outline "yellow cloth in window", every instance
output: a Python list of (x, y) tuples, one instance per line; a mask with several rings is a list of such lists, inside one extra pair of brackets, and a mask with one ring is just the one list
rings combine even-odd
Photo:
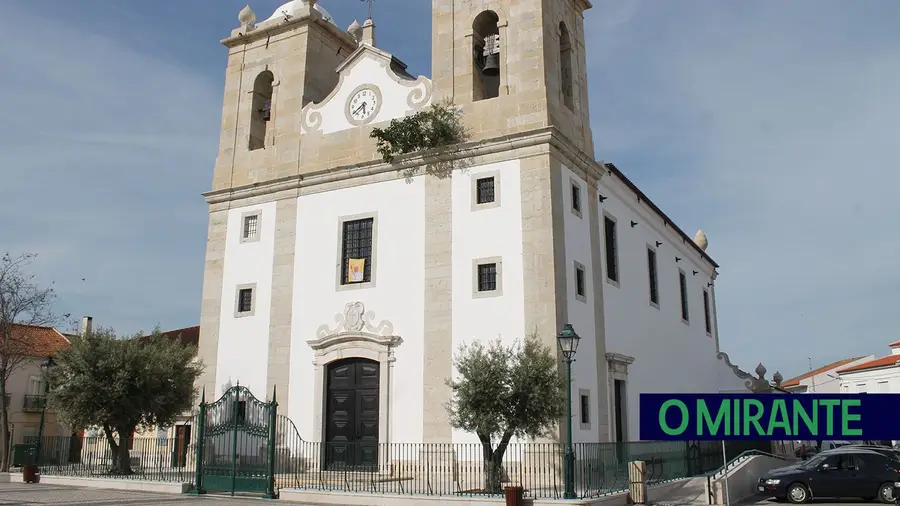
[(351, 283), (360, 282), (364, 282), (364, 275), (365, 259), (360, 259), (350, 258), (348, 261), (347, 281)]

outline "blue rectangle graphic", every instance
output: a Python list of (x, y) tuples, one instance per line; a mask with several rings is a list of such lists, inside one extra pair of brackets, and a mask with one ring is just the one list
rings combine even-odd
[(827, 440), (900, 440), (900, 394), (645, 394), (640, 395), (640, 439), (645, 440), (786, 440), (790, 439)]

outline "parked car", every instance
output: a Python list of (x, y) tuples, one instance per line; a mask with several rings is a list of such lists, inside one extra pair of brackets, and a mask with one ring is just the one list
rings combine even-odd
[(814, 498), (862, 498), (866, 500), (877, 499), (885, 503), (894, 503), (895, 487), (900, 491), (900, 460), (890, 455), (868, 448), (844, 447), (824, 451), (807, 460), (795, 465), (777, 469), (770, 471), (758, 480), (758, 492), (797, 504), (805, 503)]

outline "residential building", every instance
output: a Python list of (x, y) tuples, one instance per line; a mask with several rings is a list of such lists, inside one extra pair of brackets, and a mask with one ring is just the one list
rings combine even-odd
[[(310, 441), (433, 442), (474, 442), (475, 436), (451, 429), (446, 410), (454, 353), (461, 343), (497, 338), (509, 343), (531, 334), (555, 350), (557, 333), (568, 323), (583, 337), (573, 367), (574, 441), (638, 440), (639, 393), (746, 391), (749, 377), (720, 352), (715, 293), (717, 265), (707, 252), (706, 234), (687, 235), (612, 163), (596, 162), (590, 124), (583, 17), (588, 2), (501, 1), (433, 2), (432, 76), (413, 77), (398, 58), (377, 47), (373, 20), (339, 29), (320, 3), (293, 0), (259, 23), (249, 7), (240, 12), (240, 26), (221, 42), (228, 48), (220, 148), (207, 201), (210, 210), (198, 353), (207, 368), (200, 382), (209, 400), (237, 382), (264, 400), (277, 388), (278, 410), (292, 418), (303, 438)], [(370, 135), (373, 129), (422, 110), (441, 98), (453, 99), (469, 132), (469, 145), (456, 162), (465, 167), (447, 175), (428, 171), (428, 160), (414, 155), (384, 164)]]
[[(45, 406), (47, 385), (42, 372), (41, 366), (49, 357), (54, 355), (61, 349), (70, 346), (69, 341), (59, 331), (52, 327), (17, 324), (12, 324), (13, 340), (24, 344), (28, 355), (13, 371), (6, 383), (8, 412), (10, 423), (10, 439), (13, 445), (25, 442), (26, 438), (38, 436), (41, 414)], [(70, 428), (58, 422), (56, 415), (52, 410), (48, 410), (45, 415), (43, 435), (48, 436), (68, 436), (72, 434)]]
[(781, 387), (792, 393), (841, 393), (841, 379), (836, 372), (840, 369), (850, 367), (864, 363), (874, 359), (873, 355), (849, 358), (831, 363), (798, 376), (787, 380), (782, 383)]
[(850, 393), (895, 393), (900, 392), (900, 341), (889, 343), (891, 354), (877, 358), (872, 357), (868, 360), (839, 369), (837, 373), (841, 380), (841, 392)]

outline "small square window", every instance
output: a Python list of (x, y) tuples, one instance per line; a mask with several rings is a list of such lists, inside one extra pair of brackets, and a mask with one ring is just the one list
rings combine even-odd
[(476, 298), (491, 297), (502, 295), (502, 265), (500, 257), (492, 257), (473, 260), (473, 296)]
[(573, 181), (571, 187), (572, 208), (572, 212), (581, 218), (582, 209), (581, 196), (581, 188), (579, 183)]
[(261, 211), (258, 210), (244, 213), (241, 218), (241, 229), (240, 242), (243, 243), (259, 241), (260, 240), (261, 218)]
[(255, 294), (256, 284), (248, 284), (246, 285), (239, 285), (236, 290), (235, 313), (235, 318), (251, 316), (255, 313)]
[(471, 210), (476, 211), (495, 208), (500, 206), (501, 194), (501, 179), (499, 171), (490, 171), (488, 172), (481, 172), (474, 174), (471, 179)]
[(581, 264), (575, 261), (575, 283), (576, 299), (582, 302), (586, 302), (586, 293), (587, 289), (586, 284), (586, 268)]
[(476, 180), (476, 201), (478, 205), (495, 202), (495, 181), (494, 177), (486, 177), (484, 178), (480, 178)]
[(493, 262), (488, 264), (482, 264), (478, 266), (478, 292), (493, 291), (497, 289), (497, 265)]
[(244, 313), (252, 310), (252, 302), (253, 296), (252, 289), (247, 288), (239, 290), (238, 312)]

